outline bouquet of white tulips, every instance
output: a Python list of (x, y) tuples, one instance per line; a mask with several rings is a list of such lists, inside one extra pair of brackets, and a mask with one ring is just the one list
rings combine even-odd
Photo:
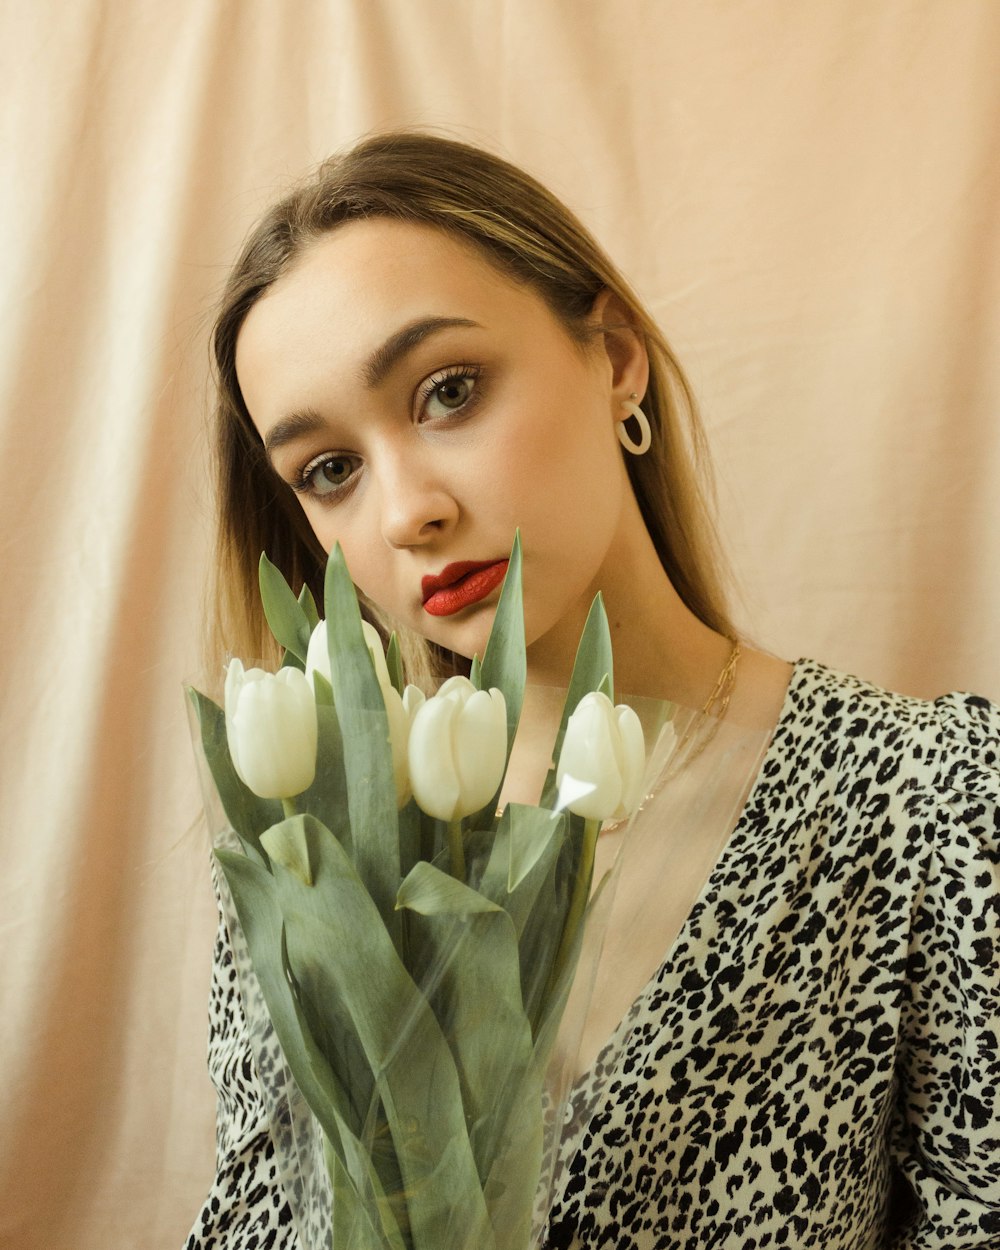
[(328, 560), (323, 621), (306, 589), (297, 600), (277, 570), (262, 557), (261, 588), (266, 617), (285, 657), (276, 675), (230, 661), (223, 708), (193, 691), (204, 754), (230, 829), (229, 848), (216, 851), (245, 946), (274, 1035), (309, 1114), (292, 1097), (281, 1114), (291, 1134), (320, 1147), (321, 1167), (285, 1163), (302, 1241), (312, 1250), (527, 1250), (539, 1235), (537, 1200), (545, 1162), (545, 1074), (580, 952), (600, 821), (627, 816), (641, 797), (645, 759), (643, 735), (634, 711), (612, 703), (612, 665), (608, 625), (598, 598), (582, 637), (550, 768), (538, 806), (498, 802), (522, 705), (526, 671), (518, 544), (516, 540), (487, 649), (467, 677), (452, 677), (431, 697), (405, 684), (394, 637), (385, 652), (378, 633), (362, 619), (348, 570), (338, 549)]

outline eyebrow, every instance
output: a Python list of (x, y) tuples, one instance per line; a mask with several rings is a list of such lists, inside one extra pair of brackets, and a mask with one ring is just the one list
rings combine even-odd
[(362, 373), (365, 383), (371, 390), (382, 383), (401, 358), (411, 351), (429, 336), (442, 330), (455, 327), (481, 328), (475, 321), (461, 317), (439, 317), (423, 318), (410, 323), (394, 333), (380, 346), (376, 348), (363, 368)]
[[(401, 359), (431, 335), (450, 328), (482, 328), (478, 323), (468, 318), (436, 316), (424, 318), (411, 322), (394, 333), (375, 349), (360, 371), (368, 389), (378, 388)], [(269, 431), (264, 441), (265, 450), (269, 458), (273, 458), (273, 453), (286, 444), (323, 427), (324, 421), (315, 410), (307, 409), (281, 419)]]
[(308, 409), (301, 412), (296, 412), (278, 421), (268, 432), (264, 440), (264, 446), (267, 457), (273, 460), (273, 455), (278, 449), (304, 435), (321, 429), (325, 423), (315, 410)]

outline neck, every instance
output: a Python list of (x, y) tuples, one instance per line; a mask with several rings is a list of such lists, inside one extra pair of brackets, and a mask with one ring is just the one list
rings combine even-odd
[[(732, 642), (701, 622), (683, 603), (661, 571), (662, 586), (636, 600), (622, 605), (606, 594), (605, 599), (614, 658), (614, 686), (619, 698), (628, 694), (666, 700), (692, 707), (702, 707), (731, 651)], [(567, 620), (530, 648), (528, 655), (528, 681), (541, 685), (564, 686), (569, 684), (576, 648), (586, 618), (582, 612), (579, 619)]]
[(609, 623), (614, 659), (614, 687), (618, 697), (633, 695), (665, 700), (696, 708), (703, 707), (731, 650), (732, 643), (698, 619), (683, 602), (665, 572), (631, 494), (619, 527), (595, 580), (579, 598), (576, 608), (528, 648), (528, 679), (535, 684), (565, 687), (569, 683), (577, 647), (594, 595), (601, 592)]
[[(614, 658), (614, 687), (617, 700), (646, 696), (701, 711), (710, 696), (731, 653), (733, 642), (701, 621), (682, 600), (664, 570), (635, 500), (629, 491), (615, 535), (597, 575), (572, 611), (528, 648), (528, 682), (541, 686), (565, 688), (569, 684), (578, 644), (593, 597), (601, 591), (609, 622)], [(756, 729), (773, 729), (783, 702), (791, 671), (789, 664), (743, 644), (726, 719)]]

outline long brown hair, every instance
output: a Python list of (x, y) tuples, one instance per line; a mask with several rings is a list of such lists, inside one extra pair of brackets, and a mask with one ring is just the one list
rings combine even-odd
[[(653, 429), (653, 448), (644, 456), (627, 456), (628, 473), (641, 511), (664, 568), (680, 598), (702, 622), (730, 637), (734, 632), (726, 611), (720, 554), (702, 486), (706, 472), (704, 437), (689, 384), (659, 329), (617, 269), (578, 220), (551, 193), (523, 171), (479, 148), (423, 132), (380, 133), (329, 159), (269, 211), (250, 234), (227, 282), (213, 335), (218, 394), (215, 431), (218, 519), (211, 649), (216, 660), (227, 653), (268, 658), (274, 647), (259, 605), (256, 568), (263, 549), (297, 591), (305, 583), (321, 602), (325, 557), (291, 489), (272, 471), (239, 389), (235, 364), (237, 337), (251, 307), (315, 239), (346, 221), (383, 217), (435, 226), (473, 244), (500, 272), (535, 291), (577, 340), (587, 335), (586, 316), (605, 287), (620, 298), (648, 349), (651, 373), (642, 405)], [(403, 629), (400, 642), (411, 680), (425, 682), (461, 666), (461, 660)], [(389, 625), (371, 603), (362, 607), (383, 630)]]

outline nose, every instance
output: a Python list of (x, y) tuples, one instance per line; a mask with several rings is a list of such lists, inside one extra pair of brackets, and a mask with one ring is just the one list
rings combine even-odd
[(398, 458), (383, 464), (379, 477), (381, 528), (383, 539), (392, 548), (403, 548), (427, 544), (456, 521), (459, 511), (457, 500), (445, 483), (441, 472), (435, 467), (433, 454), (428, 450), (428, 454)]

